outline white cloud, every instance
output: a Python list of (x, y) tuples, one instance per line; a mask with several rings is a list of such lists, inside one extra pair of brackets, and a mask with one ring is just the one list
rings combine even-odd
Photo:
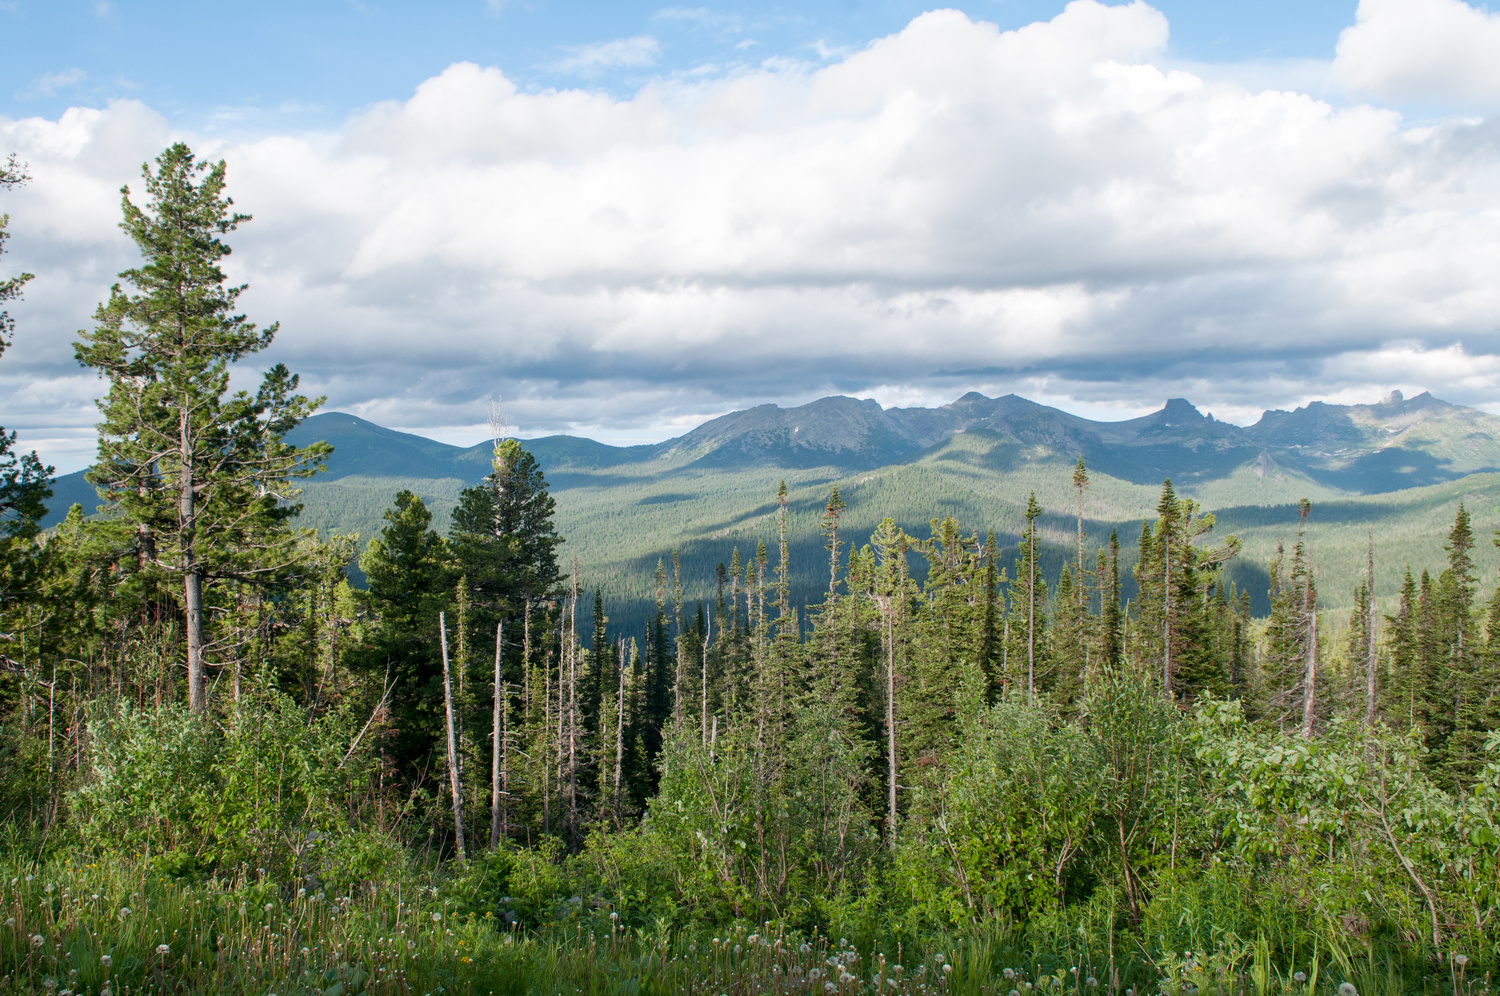
[(1456, 0), (1360, 0), (1355, 24), (1342, 32), (1333, 66), (1334, 78), (1352, 92), (1398, 102), (1440, 101), (1489, 108), (1500, 108), (1500, 15)]
[(551, 65), (555, 71), (568, 74), (590, 75), (604, 69), (645, 67), (654, 64), (660, 52), (660, 45), (656, 39), (648, 35), (617, 39), (598, 44), (566, 47), (567, 55)]
[(59, 91), (71, 88), (87, 79), (87, 72), (78, 68), (72, 68), (58, 72), (43, 74), (34, 80), (28, 90), (19, 95), (23, 100), (40, 96), (54, 96)]
[[(336, 407), (404, 427), (477, 425), (485, 397), (500, 394), (521, 430), (641, 431), (769, 399), (796, 402), (835, 392), (899, 399), (1014, 390), (1094, 411), (1135, 412), (1179, 395), (1235, 420), (1327, 393), (1430, 389), (1457, 402), (1492, 403), (1500, 344), (1500, 133), (1492, 121), (1452, 118), (1414, 129), (1378, 106), (1336, 107), (1291, 89), (1259, 89), (1174, 68), (1166, 61), (1167, 19), (1142, 2), (1117, 7), (1079, 0), (1051, 21), (1008, 32), (941, 10), (826, 67), (782, 62), (717, 78), (654, 81), (626, 100), (580, 89), (524, 93), (499, 70), (461, 63), (424, 82), (408, 100), (377, 105), (331, 133), (198, 145), (203, 154), (228, 157), (232, 194), (256, 219), (234, 235), (233, 277), (251, 282), (244, 304), (256, 321), (283, 321), (275, 353)], [(84, 425), (97, 384), (72, 367), (70, 340), (132, 255), (117, 226), (119, 186), (175, 136), (169, 122), (138, 101), (125, 101), (48, 120), (0, 120), (0, 143), (30, 161), (37, 182), (6, 199), (15, 237), (10, 268), (34, 271), (15, 346), (0, 363), (0, 421), (38, 437), (61, 438), (55, 426)]]

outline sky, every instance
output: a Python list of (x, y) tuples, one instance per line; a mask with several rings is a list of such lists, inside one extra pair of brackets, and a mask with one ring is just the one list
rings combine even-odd
[(1219, 418), (1248, 424), (1268, 408), (1375, 401), (1394, 389), (1500, 410), (1500, 15), (1454, 0), (1299, 2), (977, 0), (941, 10), (899, 0), (682, 5), (495, 0), (223, 3), (0, 0), (0, 149), (27, 162), (32, 182), (0, 197), (11, 231), (0, 273), (34, 272), (0, 367), (0, 423), (64, 473), (88, 465), (102, 382), (74, 362), (72, 341), (137, 252), (118, 227), (120, 186), (141, 190), (141, 166), (175, 140), (227, 165), (231, 196), (254, 219), (231, 236), (230, 272), (252, 321), (281, 324), (274, 346), (242, 362), (244, 387), (273, 362), (285, 362), (329, 408), (456, 443), (484, 439), (487, 402), (498, 398), (518, 435), (569, 432), (618, 443), (665, 439), (727, 410), (845, 393), (890, 405), (943, 404), (968, 391), (1019, 394), (1094, 418), (1130, 418), (1182, 396)]

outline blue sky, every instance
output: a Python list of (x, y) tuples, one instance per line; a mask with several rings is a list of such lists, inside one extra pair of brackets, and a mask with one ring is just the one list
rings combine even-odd
[(162, 3), (0, 0), (7, 59), (0, 97), (0, 150), (28, 161), (34, 181), (0, 200), (12, 232), (0, 273), (34, 272), (0, 368), (0, 422), (64, 471), (89, 462), (99, 382), (73, 362), (71, 341), (136, 253), (118, 229), (120, 186), (139, 183), (141, 165), (176, 140), (228, 165), (230, 193), (256, 219), (234, 234), (231, 268), (253, 321), (282, 323), (275, 345), (249, 366), (285, 361), (330, 408), (455, 442), (482, 439), (487, 399), (498, 397), (521, 435), (568, 431), (619, 443), (663, 439), (728, 410), (841, 393), (897, 405), (940, 404), (967, 392), (1016, 393), (1096, 418), (1128, 418), (1184, 396), (1226, 421), (1253, 422), (1265, 408), (1372, 401), (1397, 388), (1500, 411), (1500, 15), (1459, 0), (1270, 3), (981, 0), (941, 11), (901, 0), (725, 5), (350, 2)]
[[(4, 107), (11, 116), (56, 116), (73, 104), (131, 96), (184, 123), (209, 131), (333, 126), (352, 112), (378, 101), (404, 98), (420, 83), (458, 60), (497, 66), (528, 89), (586, 84), (624, 95), (656, 75), (716, 72), (777, 57), (821, 61), (897, 31), (931, 6), (904, 0), (840, 0), (786, 4), (567, 3), (554, 0), (435, 0), (425, 3), (336, 0), (248, 2), (143, 2), (139, 0), (11, 0), (0, 4), (0, 22), (7, 38)], [(1171, 21), (1171, 55), (1199, 63), (1329, 58), (1341, 30), (1353, 22), (1356, 3), (1349, 0), (1264, 0), (1164, 0), (1156, 5)], [(984, 0), (951, 5), (975, 18), (1011, 28), (1054, 17), (1064, 5), (1053, 0)], [(634, 47), (617, 43), (650, 38)]]

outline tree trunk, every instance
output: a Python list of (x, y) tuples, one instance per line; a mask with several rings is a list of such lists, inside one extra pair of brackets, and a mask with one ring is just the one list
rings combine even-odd
[(1314, 727), (1316, 702), (1315, 695), (1318, 661), (1318, 640), (1316, 608), (1314, 606), (1309, 613), (1309, 639), (1306, 668), (1304, 679), (1303, 710), (1301, 733), (1304, 739), (1311, 739)]
[(574, 588), (570, 614), (568, 693), (568, 755), (569, 777), (569, 830), (575, 849), (578, 845), (579, 816), (577, 786), (579, 767), (577, 759), (577, 732), (579, 713), (577, 698), (577, 668), (578, 644), (576, 625), (576, 609), (578, 598), (577, 571), (577, 560), (575, 556), (574, 565)]
[(623, 638), (619, 642), (619, 648), (617, 656), (618, 677), (616, 745), (614, 776), (614, 807), (617, 824), (620, 819), (621, 795), (623, 760), (623, 737), (625, 702), (625, 644)]
[(1034, 522), (1028, 522), (1028, 555), (1029, 577), (1028, 602), (1028, 675), (1027, 690), (1028, 698), (1035, 698), (1034, 671), (1036, 594), (1035, 587), (1036, 576), (1035, 561), (1035, 531)]
[(710, 607), (707, 622), (700, 672), (700, 718), (701, 736), (705, 745), (708, 741), (708, 662), (712, 620)]
[(178, 507), (179, 556), (183, 577), (186, 647), (190, 709), (201, 714), (208, 710), (204, 657), (202, 578), (196, 559), (195, 539), (196, 519), (194, 480), (193, 444), (188, 412), (185, 406), (179, 413), (179, 455), (180, 461)]
[(885, 603), (887, 628), (887, 723), (889, 834), (890, 844), (894, 850), (897, 813), (897, 790), (898, 786), (897, 747), (895, 717), (894, 628), (894, 600), (888, 598)]
[(1164, 554), (1164, 582), (1163, 627), (1164, 648), (1162, 677), (1163, 689), (1169, 699), (1173, 696), (1171, 658), (1171, 614), (1172, 610), (1170, 568), (1170, 522), (1164, 522), (1165, 535)]
[(447, 763), (453, 806), (456, 848), (460, 865), (466, 862), (465, 837), (462, 806), (462, 792), (458, 766), (452, 686), (446, 635), (445, 614), (440, 611), (440, 641), (443, 669), (447, 751)]
[(503, 622), (498, 622), (496, 631), (493, 691), (491, 798), (491, 823), (490, 846), (492, 850), (496, 848), (506, 824), (503, 775), (506, 732), (505, 727), (505, 697), (502, 679), (502, 648)]
[(1373, 537), (1373, 526), (1369, 533), (1367, 572), (1368, 605), (1367, 614), (1367, 651), (1366, 655), (1365, 724), (1367, 729), (1373, 729), (1376, 719), (1376, 620), (1374, 584)]

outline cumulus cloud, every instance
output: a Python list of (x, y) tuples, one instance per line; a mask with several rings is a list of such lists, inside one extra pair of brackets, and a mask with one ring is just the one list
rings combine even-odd
[[(1079, 0), (1054, 19), (1009, 32), (942, 10), (827, 66), (778, 62), (718, 78), (657, 79), (624, 100), (584, 89), (524, 93), (499, 69), (459, 63), (423, 83), (409, 99), (375, 106), (331, 133), (200, 144), (201, 153), (228, 158), (232, 194), (257, 219), (234, 235), (233, 277), (251, 282), (244, 304), (257, 321), (283, 321), (274, 352), (335, 406), (399, 427), (481, 425), (484, 397), (500, 394), (520, 430), (627, 432), (770, 400), (796, 402), (835, 392), (941, 403), (967, 390), (1015, 391), (1092, 412), (1131, 414), (1179, 394), (1237, 421), (1314, 397), (1428, 388), (1455, 401), (1492, 402), (1500, 389), (1500, 132), (1489, 119), (1452, 118), (1414, 128), (1380, 106), (1337, 107), (1290, 89), (1262, 89), (1166, 67), (1167, 19), (1141, 1), (1117, 7)], [(30, 162), (37, 183), (10, 198), (16, 267), (35, 271), (16, 346), (0, 364), (0, 392), (12, 391), (6, 421), (43, 439), (85, 433), (96, 384), (70, 366), (70, 340), (132, 253), (117, 229), (119, 187), (175, 135), (168, 121), (140, 101), (48, 119), (0, 120), (0, 138)]]
[(1456, 0), (1360, 0), (1355, 24), (1341, 33), (1333, 66), (1334, 78), (1350, 91), (1384, 100), (1456, 102), (1483, 108), (1500, 108), (1500, 15)]

